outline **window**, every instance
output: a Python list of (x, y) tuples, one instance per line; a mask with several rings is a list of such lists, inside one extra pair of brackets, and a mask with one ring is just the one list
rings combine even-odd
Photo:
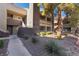
[(71, 21), (67, 21), (66, 24), (69, 24), (70, 22)]
[(71, 23), (69, 22), (71, 21), (65, 21), (62, 23), (67, 24)]
[(47, 27), (47, 31), (51, 31), (51, 27)]
[(70, 32), (71, 31), (71, 27), (64, 27), (63, 30), (65, 31), (69, 31)]
[(12, 17), (13, 19), (13, 15), (12, 14), (8, 14), (8, 17)]
[(45, 27), (44, 26), (40, 26), (40, 30), (45, 30)]
[(47, 17), (47, 21), (51, 21), (51, 18)]

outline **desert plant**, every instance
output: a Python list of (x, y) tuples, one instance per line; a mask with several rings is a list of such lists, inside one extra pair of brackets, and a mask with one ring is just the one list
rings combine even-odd
[(63, 39), (62, 38), (61, 34), (60, 36), (57, 36), (58, 41), (59, 40)]
[(59, 40), (63, 39), (62, 38), (61, 32), (57, 31), (57, 39)]
[(2, 40), (0, 40), (0, 48), (3, 48), (4, 46), (4, 41)]
[(49, 35), (53, 33), (51, 32), (46, 32), (45, 31), (46, 35)]
[(33, 38), (31, 39), (33, 44), (36, 44), (38, 42), (37, 38)]
[(40, 32), (40, 36), (45, 36), (46, 34), (46, 32)]
[(26, 36), (25, 35), (24, 39), (27, 40), (30, 38)]
[(49, 54), (53, 56), (61, 56), (66, 55), (64, 52), (64, 48), (60, 47), (55, 43), (57, 42), (49, 41), (51, 42), (47, 42), (49, 43), (45, 45), (45, 48), (48, 53)]

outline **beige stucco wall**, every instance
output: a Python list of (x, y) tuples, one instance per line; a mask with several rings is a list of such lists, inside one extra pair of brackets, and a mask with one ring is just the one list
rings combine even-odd
[[(26, 15), (26, 10), (25, 10), (21, 8), (16, 6), (15, 4), (5, 3), (4, 6), (7, 10), (10, 10), (15, 12), (18, 13), (25, 15)], [(8, 6), (8, 7), (7, 8), (7, 6)]]
[(6, 17), (7, 19), (6, 15), (7, 17), (6, 11), (7, 10), (0, 5), (0, 30), (1, 30), (5, 31), (6, 29), (7, 24), (6, 26), (7, 22)]
[(23, 9), (18, 7), (13, 4), (7, 3), (0, 3), (0, 30), (2, 30), (6, 31), (7, 29), (7, 10), (9, 10), (13, 11), (22, 15), (26, 15), (27, 14), (26, 10)]
[(33, 28), (33, 3), (30, 3), (29, 5), (29, 9), (27, 9), (27, 27), (32, 28)]

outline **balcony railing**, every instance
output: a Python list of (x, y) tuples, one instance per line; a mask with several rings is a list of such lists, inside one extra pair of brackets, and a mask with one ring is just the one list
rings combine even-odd
[(7, 25), (21, 25), (22, 21), (14, 19), (11, 17), (7, 17)]
[(40, 21), (40, 25), (47, 26), (52, 26), (52, 23), (47, 21), (41, 20)]

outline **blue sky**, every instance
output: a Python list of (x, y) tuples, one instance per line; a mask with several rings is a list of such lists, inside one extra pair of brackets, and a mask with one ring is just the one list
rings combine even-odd
[[(58, 12), (57, 8), (55, 8), (54, 12), (54, 16), (56, 16)], [(61, 13), (62, 16), (66, 16), (66, 14), (63, 10)]]
[(29, 7), (29, 3), (16, 3), (17, 6), (24, 8), (28, 8)]
[[(16, 3), (16, 5), (22, 8), (29, 8), (29, 3)], [(55, 8), (54, 13), (55, 17), (57, 14), (57, 9)], [(66, 16), (65, 12), (63, 10), (62, 12), (62, 16)], [(44, 10), (43, 9), (43, 6), (41, 4), (40, 11)]]
[(61, 16), (66, 16), (66, 14), (63, 10), (61, 14), (63, 15)]

